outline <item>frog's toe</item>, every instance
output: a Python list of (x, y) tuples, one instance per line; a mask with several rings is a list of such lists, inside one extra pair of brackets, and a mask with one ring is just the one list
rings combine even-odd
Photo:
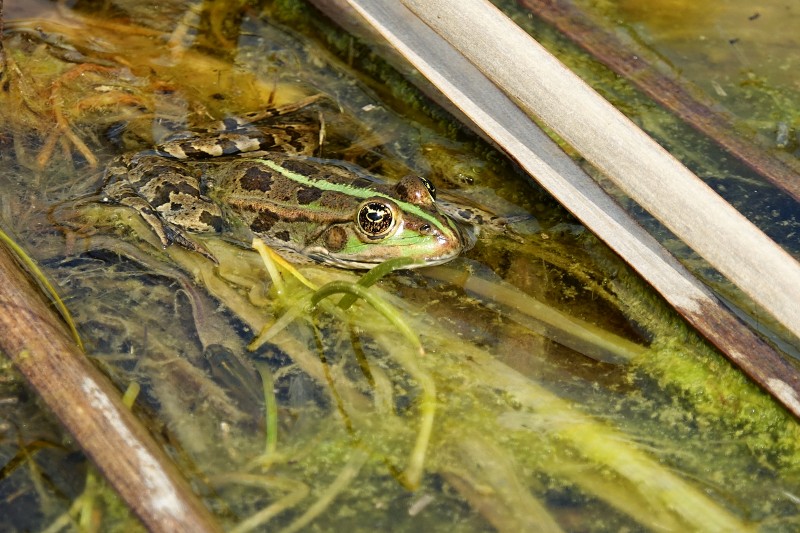
[(216, 264), (220, 263), (205, 246), (190, 239), (181, 231), (168, 225), (164, 225), (163, 227), (167, 242), (165, 246), (169, 244), (174, 243), (184, 248), (197, 253), (211, 260)]

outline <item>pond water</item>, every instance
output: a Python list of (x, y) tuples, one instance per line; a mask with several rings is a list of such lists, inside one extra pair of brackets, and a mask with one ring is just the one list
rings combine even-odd
[[(686, 326), (664, 303), (579, 223), (500, 154), (451, 119), (366, 46), (301, 2), (6, 2), (0, 150), (0, 225), (45, 268), (74, 316), (89, 356), (123, 392), (132, 382), (142, 386), (133, 410), (159, 439), (225, 530), (505, 531), (794, 530), (799, 493), (798, 423)], [(273, 281), (260, 255), (231, 236), (193, 235), (217, 261), (175, 245), (165, 247), (132, 209), (98, 201), (106, 165), (120, 155), (147, 149), (171, 136), (204, 130), (217, 121), (317, 96), (316, 103), (266, 122), (272, 128), (302, 123), (323, 140), (317, 156), (357, 166), (393, 182), (412, 172), (429, 177), (442, 197), (507, 218), (507, 227), (482, 227), (475, 247), (447, 265), (389, 273), (347, 311), (330, 298), (313, 308), (314, 290), (335, 281), (347, 287), (364, 274), (311, 264), (295, 265), (307, 284), (281, 266), (283, 285)], [(8, 362), (2, 359), (0, 438), (0, 531), (135, 528), (136, 522)], [(545, 29), (542, 38), (586, 61)], [(632, 97), (631, 110), (645, 103)]]

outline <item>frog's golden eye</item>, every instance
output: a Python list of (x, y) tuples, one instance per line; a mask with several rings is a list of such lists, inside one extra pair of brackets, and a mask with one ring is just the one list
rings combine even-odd
[(358, 228), (368, 239), (375, 240), (384, 238), (392, 233), (396, 226), (397, 222), (397, 209), (394, 204), (379, 198), (373, 198), (365, 201), (359, 206), (356, 216), (356, 224)]
[(436, 200), (436, 187), (431, 181), (424, 177), (420, 176), (419, 178), (422, 182), (430, 194), (432, 199)]

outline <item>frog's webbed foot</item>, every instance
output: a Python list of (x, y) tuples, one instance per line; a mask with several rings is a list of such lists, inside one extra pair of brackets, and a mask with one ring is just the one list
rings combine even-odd
[(262, 110), (245, 114), (237, 119), (229, 119), (223, 122), (228, 127), (233, 124), (230, 120), (236, 120), (235, 127), (239, 127), (275, 117), (287, 115), (301, 110), (323, 99), (328, 98), (326, 94), (318, 93), (296, 101), (278, 106), (270, 106)]
[(164, 245), (166, 246), (170, 243), (175, 243), (187, 249), (195, 252), (209, 259), (216, 264), (219, 264), (219, 262), (204, 245), (188, 238), (183, 232), (171, 225), (162, 223), (163, 234), (166, 236), (168, 242)]

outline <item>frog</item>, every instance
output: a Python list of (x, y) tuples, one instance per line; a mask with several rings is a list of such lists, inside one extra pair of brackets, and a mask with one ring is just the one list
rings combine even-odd
[(176, 244), (217, 261), (205, 247), (190, 236), (194, 234), (216, 234), (246, 247), (256, 236), (292, 262), (310, 261), (346, 269), (368, 269), (386, 260), (402, 257), (413, 261), (412, 267), (440, 264), (451, 260), (475, 245), (476, 231), (447, 213), (437, 202), (435, 186), (423, 176), (410, 174), (393, 183), (345, 161), (314, 157), (314, 152), (319, 143), (312, 130), (288, 123), (244, 131), (238, 121), (226, 121), (215, 133), (183, 134), (153, 148), (120, 156), (107, 166), (100, 200), (133, 208), (150, 226), (164, 247)]

